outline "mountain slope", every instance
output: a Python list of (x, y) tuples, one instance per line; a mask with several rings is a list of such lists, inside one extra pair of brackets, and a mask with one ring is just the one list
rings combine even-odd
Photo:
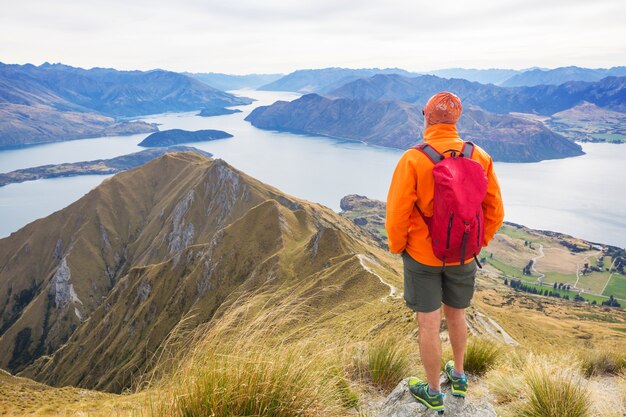
[(571, 108), (585, 101), (616, 111), (626, 112), (626, 77), (608, 77), (593, 83), (573, 81), (556, 86), (552, 85), (542, 85), (531, 87), (501, 87), (458, 79), (445, 79), (433, 76), (422, 76), (411, 78), (393, 74), (383, 74), (351, 82), (329, 93), (330, 96), (355, 99), (372, 100), (398, 100), (417, 104), (423, 106), (432, 95), (442, 91), (451, 91), (458, 95), (465, 105), (476, 105), (487, 111), (500, 114), (519, 112), (549, 115)]
[(304, 93), (326, 93), (357, 79), (370, 77), (376, 74), (401, 74), (407, 76), (413, 75), (405, 70), (395, 68), (387, 69), (360, 69), (338, 68), (325, 68), (323, 69), (316, 69), (298, 70), (286, 75), (271, 83), (265, 85), (258, 88), (259, 90), (280, 91), (292, 91)]
[(360, 301), (379, 299), (390, 292), (388, 286), (365, 268), (359, 254), (371, 260), (379, 274), (393, 282), (398, 275), (385, 259), (386, 255), (362, 231), (327, 208), (290, 197), (237, 171), (224, 162), (189, 153), (167, 154), (139, 168), (116, 175), (67, 208), (29, 225), (0, 242), (0, 294), (5, 295), (0, 301), (2, 331), (0, 337), (0, 365), (53, 385), (69, 385), (119, 391), (135, 382), (133, 377), (152, 366), (151, 358), (175, 326), (192, 316), (195, 323), (207, 321), (224, 305), (236, 298), (238, 293), (267, 286), (280, 290), (297, 288), (300, 292), (314, 291), (320, 284), (332, 289), (319, 302), (319, 308), (327, 312), (340, 308), (348, 293), (359, 290)]
[[(406, 149), (422, 140), (423, 120), (420, 106), (398, 101), (334, 99), (324, 97), (314, 94), (309, 94), (291, 102), (277, 102), (270, 106), (266, 106), (255, 108), (246, 119), (258, 128), (313, 134), (361, 141), (374, 145)], [(488, 113), (478, 108), (465, 108), (458, 125), (459, 131), (464, 139), (474, 141), (492, 155), (495, 161), (518, 162), (530, 162), (581, 155), (582, 151), (580, 146), (551, 131), (541, 123), (507, 115), (500, 115)]]

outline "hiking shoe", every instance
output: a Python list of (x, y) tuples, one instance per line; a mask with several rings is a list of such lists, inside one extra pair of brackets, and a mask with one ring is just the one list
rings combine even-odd
[(444, 394), (440, 393), (441, 394), (430, 395), (428, 392), (428, 383), (415, 377), (410, 377), (408, 383), (409, 391), (414, 398), (432, 410), (442, 413), (444, 412)]
[(457, 378), (453, 376), (454, 365), (454, 361), (450, 360), (445, 364), (445, 373), (449, 380), (451, 385), (451, 391), (454, 396), (465, 397), (468, 387), (468, 383), (467, 378)]

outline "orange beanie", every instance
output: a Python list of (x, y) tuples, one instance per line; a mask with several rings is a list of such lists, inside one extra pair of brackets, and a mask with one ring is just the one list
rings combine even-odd
[(460, 117), (462, 112), (462, 106), (461, 101), (455, 94), (448, 92), (441, 92), (432, 96), (428, 101), (423, 110), (424, 117), (429, 125), (440, 124), (456, 124)]

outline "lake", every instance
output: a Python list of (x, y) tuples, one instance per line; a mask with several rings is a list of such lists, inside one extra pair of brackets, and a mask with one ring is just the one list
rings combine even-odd
[[(159, 123), (161, 130), (175, 128), (190, 130), (217, 129), (234, 134), (233, 138), (190, 145), (214, 154), (246, 173), (295, 196), (324, 204), (338, 211), (341, 197), (353, 193), (365, 195), (371, 198), (385, 200), (392, 172), (402, 151), (321, 137), (260, 130), (243, 120), (253, 108), (280, 100), (292, 100), (300, 96), (296, 93), (241, 90), (234, 93), (257, 99), (253, 104), (239, 107), (243, 113), (204, 118), (196, 116), (196, 112), (163, 114), (140, 118), (148, 122)], [(626, 196), (624, 184), (626, 167), (620, 154), (626, 150), (626, 145), (584, 143), (585, 156), (527, 164), (495, 163), (504, 196), (507, 220), (534, 228), (558, 231), (593, 241), (611, 244), (622, 247), (626, 246)], [(45, 216), (67, 205), (100, 183), (106, 175), (42, 180), (0, 187), (0, 236), (6, 236), (34, 219)], [(88, 139), (0, 151), (0, 172), (47, 164), (108, 158), (142, 150), (137, 144), (148, 134)]]

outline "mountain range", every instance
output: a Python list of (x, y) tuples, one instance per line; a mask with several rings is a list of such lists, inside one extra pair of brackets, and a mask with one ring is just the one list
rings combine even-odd
[[(423, 125), (421, 111), (422, 106), (397, 100), (373, 100), (324, 97), (316, 94), (309, 94), (291, 102), (279, 101), (270, 106), (262, 106), (255, 109), (245, 118), (258, 128), (327, 136), (337, 138), (362, 141), (374, 145), (402, 149), (406, 149), (422, 141)], [(581, 155), (582, 151), (579, 145), (553, 132), (540, 122), (507, 115), (488, 113), (476, 107), (466, 107), (458, 124), (459, 133), (464, 139), (473, 141), (490, 153), (495, 161), (516, 162), (531, 162)]]
[(445, 79), (429, 75), (410, 78), (394, 74), (380, 74), (369, 78), (356, 80), (330, 92), (328, 96), (367, 100), (398, 100), (417, 104), (423, 106), (432, 95), (441, 91), (452, 91), (460, 97), (464, 105), (472, 104), (492, 113), (505, 114), (512, 112), (519, 112), (549, 115), (571, 108), (585, 101), (615, 111), (626, 112), (626, 77), (607, 77), (597, 82), (572, 81), (559, 85), (542, 85), (531, 87), (501, 87), (458, 79)]
[(258, 89), (309, 93), (314, 92), (322, 94), (329, 92), (348, 82), (361, 78), (368, 78), (378, 74), (397, 74), (409, 77), (413, 77), (421, 75), (433, 75), (440, 78), (464, 80), (510, 87), (514, 86), (559, 85), (569, 81), (598, 81), (608, 76), (626, 76), (626, 67), (621, 66), (604, 69), (593, 69), (571, 66), (551, 69), (541, 68), (530, 68), (521, 70), (492, 68), (486, 69), (447, 68), (429, 71), (413, 72), (397, 68), (385, 69), (375, 69), (330, 68), (297, 70), (281, 77)]
[(416, 74), (398, 68), (378, 69), (377, 68), (367, 69), (331, 68), (326, 68), (322, 69), (310, 69), (298, 70), (284, 76), (272, 82), (258, 88), (259, 90), (278, 91), (291, 91), (303, 93), (310, 93), (314, 92), (322, 94), (329, 92), (345, 84), (358, 79), (366, 77), (370, 77), (377, 74), (399, 74), (407, 76), (412, 76)]
[(99, 136), (149, 132), (157, 130), (155, 126), (140, 122), (129, 122), (115, 119), (173, 111), (190, 111), (209, 106), (224, 106), (250, 104), (251, 99), (235, 96), (213, 88), (197, 80), (178, 73), (160, 70), (146, 71), (120, 71), (104, 68), (82, 69), (59, 64), (46, 64), (40, 66), (0, 64), (0, 147), (21, 145)]
[(591, 82), (598, 81), (609, 76), (615, 76), (622, 77), (626, 76), (626, 66), (613, 67), (608, 69), (593, 69), (570, 66), (551, 69), (532, 69), (518, 73), (503, 81), (500, 85), (505, 86), (524, 86), (547, 85), (558, 85), (570, 81), (584, 81)]

